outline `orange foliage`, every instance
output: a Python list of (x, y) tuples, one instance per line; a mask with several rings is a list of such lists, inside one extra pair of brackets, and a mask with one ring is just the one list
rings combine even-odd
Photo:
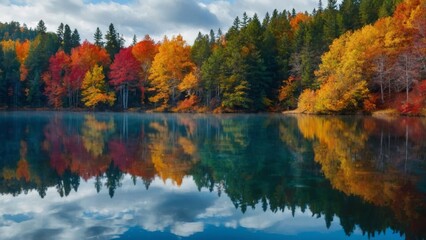
[(182, 36), (178, 35), (170, 40), (165, 37), (163, 42), (159, 48), (159, 52), (155, 57), (150, 70), (150, 74), (149, 78), (153, 86), (153, 90), (157, 93), (148, 100), (155, 103), (162, 102), (162, 106), (164, 107), (168, 105), (170, 98), (174, 104), (179, 93), (178, 85), (183, 81), (187, 74), (194, 71), (195, 65), (191, 60), (191, 47), (183, 40)]
[(23, 42), (22, 43), (18, 41), (16, 43), (15, 49), (16, 47), (16, 52), (17, 58), (20, 63), (20, 80), (23, 81), (25, 80), (28, 74), (28, 71), (26, 67), (25, 66), (25, 62), (29, 54), (30, 46), (30, 42), (31, 41), (27, 40)]
[(194, 110), (194, 108), (198, 102), (198, 99), (196, 95), (192, 95), (185, 99), (183, 101), (179, 102), (177, 108), (176, 106), (176, 111), (179, 112), (190, 112)]
[(16, 172), (16, 178), (19, 179), (23, 179), (27, 182), (29, 182), (30, 178), (29, 164), (28, 163), (26, 159), (27, 155), (27, 144), (25, 141), (21, 141), (20, 158), (20, 159), (18, 162), (18, 164)]
[(69, 82), (68, 84), (74, 91), (80, 89), (82, 81), (87, 71), (91, 69), (96, 65), (107, 67), (110, 63), (110, 58), (106, 50), (100, 47), (85, 41), (83, 44), (76, 48), (72, 49), (71, 58), (71, 72)]
[(290, 20), (290, 24), (293, 30), (296, 31), (299, 29), (299, 24), (302, 23), (309, 21), (311, 18), (310, 16), (304, 13), (299, 12)]
[(150, 134), (149, 136), (151, 140), (150, 149), (153, 163), (160, 177), (164, 180), (171, 179), (176, 185), (180, 186), (185, 175), (187, 175), (194, 165), (198, 161), (198, 157), (194, 155), (196, 151), (196, 147), (187, 137), (179, 136), (177, 144), (171, 144), (168, 142), (176, 136), (168, 136), (172, 134), (167, 127), (167, 123), (162, 124), (155, 122), (149, 125), (158, 132), (155, 134)]
[[(423, 205), (425, 204), (417, 201), (423, 198), (415, 188), (407, 189), (413, 186), (410, 179), (402, 172), (396, 171), (390, 166), (384, 169), (376, 169), (378, 167), (377, 161), (376, 150), (371, 151), (367, 143), (372, 134), (379, 130), (383, 136), (383, 129), (376, 129), (384, 124), (380, 122), (371, 122), (379, 120), (367, 119), (363, 121), (355, 121), (345, 122), (341, 119), (328, 117), (298, 116), (297, 119), (299, 128), (303, 135), (314, 142), (315, 161), (321, 164), (321, 168), (326, 178), (330, 180), (332, 186), (348, 195), (355, 195), (360, 196), (367, 201), (380, 206), (387, 206), (391, 208), (400, 220), (404, 221), (407, 219), (415, 220), (424, 218), (415, 211), (419, 204)], [(406, 123), (396, 124), (404, 129), (400, 134), (404, 136), (408, 131), (409, 127)], [(416, 132), (415, 128), (410, 132)], [(359, 131), (360, 126), (364, 129)], [(389, 165), (398, 165), (394, 163)]]
[(378, 96), (373, 94), (369, 94), (368, 98), (365, 99), (363, 103), (363, 110), (367, 112), (371, 112), (375, 110), (376, 109), (376, 105), (378, 97)]

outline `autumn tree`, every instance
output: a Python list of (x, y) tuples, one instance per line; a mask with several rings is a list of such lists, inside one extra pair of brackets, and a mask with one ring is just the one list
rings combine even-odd
[(81, 84), (86, 73), (96, 65), (107, 67), (110, 63), (110, 58), (106, 50), (100, 47), (85, 41), (82, 45), (72, 50), (71, 59), (71, 71), (69, 81), (65, 84), (66, 86), (69, 106), (77, 106), (79, 102), (79, 91), (81, 87)]
[(128, 101), (129, 89), (135, 86), (138, 82), (140, 65), (132, 53), (132, 47), (127, 47), (129, 48), (121, 49), (120, 51), (115, 57), (113, 62), (110, 67), (110, 71), (109, 76), (110, 80), (110, 84), (116, 87), (120, 91), (121, 101), (123, 109), (128, 109)]
[(150, 74), (149, 78), (153, 87), (151, 88), (155, 91), (155, 95), (149, 99), (152, 102), (157, 103), (162, 102), (162, 107), (166, 107), (170, 104), (175, 105), (180, 94), (178, 87), (185, 77), (194, 70), (194, 65), (191, 60), (190, 56), (191, 52), (190, 48), (183, 39), (182, 36), (179, 35), (169, 40), (166, 36), (159, 48), (159, 52), (155, 57), (150, 70)]
[(30, 44), (31, 44), (29, 40), (25, 40), (27, 41), (21, 42), (17, 41), (16, 44), (15, 49), (16, 47), (16, 52), (17, 58), (20, 64), (20, 80), (22, 81), (26, 80), (28, 73), (28, 71), (25, 65), (26, 60), (28, 57), (30, 48)]
[(158, 46), (150, 36), (146, 35), (143, 40), (135, 44), (132, 48), (132, 53), (139, 63), (140, 67), (138, 82), (138, 86), (140, 90), (141, 94), (141, 103), (144, 104), (145, 99), (146, 87), (148, 83), (148, 79), (151, 66), (155, 56), (158, 52)]
[(101, 103), (108, 103), (111, 107), (115, 100), (115, 96), (114, 92), (108, 91), (106, 82), (105, 81), (105, 76), (103, 73), (103, 67), (96, 64), (93, 68), (87, 72), (81, 86), (82, 92), (82, 96), (83, 96), (82, 100), (87, 107), (94, 107)]
[(60, 50), (55, 55), (50, 58), (48, 71), (45, 72), (42, 77), (45, 84), (45, 88), (44, 93), (48, 98), (48, 103), (56, 108), (62, 107), (63, 103), (63, 99), (66, 94), (66, 85), (69, 81), (71, 64), (71, 58), (64, 51)]

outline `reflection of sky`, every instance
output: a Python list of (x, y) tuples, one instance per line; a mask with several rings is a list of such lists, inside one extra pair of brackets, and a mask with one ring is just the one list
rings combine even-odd
[[(181, 187), (176, 187), (170, 181), (164, 182), (157, 178), (150, 186), (148, 192), (141, 183), (134, 186), (130, 177), (126, 176), (121, 188), (117, 189), (114, 198), (110, 198), (105, 188), (98, 195), (95, 190), (93, 181), (84, 182), (80, 185), (78, 193), (73, 192), (67, 197), (61, 199), (55, 188), (48, 189), (46, 199), (41, 199), (36, 191), (14, 197), (10, 195), (0, 196), (0, 225), (1, 239), (106, 239), (115, 238), (130, 239), (139, 238), (172, 239), (187, 237), (195, 239), (239, 238), (250, 239), (282, 239), (285, 235), (285, 239), (340, 239), (346, 237), (336, 217), (330, 228), (326, 228), (324, 219), (312, 217), (312, 213), (308, 210), (303, 213), (297, 208), (294, 218), (290, 210), (274, 213), (268, 211), (264, 212), (260, 206), (255, 209), (250, 209), (244, 214), (234, 206), (227, 196), (218, 197), (216, 192), (211, 193), (205, 190), (199, 192), (192, 178), (185, 178)], [(368, 239), (357, 230), (349, 239)], [(399, 239), (399, 235), (391, 235), (389, 230), (387, 236), (379, 235), (381, 239)]]

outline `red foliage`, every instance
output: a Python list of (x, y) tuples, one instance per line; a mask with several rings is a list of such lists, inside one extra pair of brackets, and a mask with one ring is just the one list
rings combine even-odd
[(403, 103), (399, 108), (400, 113), (405, 114), (415, 115), (420, 113), (423, 105), (420, 101), (417, 101), (413, 103)]
[(132, 53), (137, 60), (142, 64), (149, 62), (152, 62), (154, 58), (158, 51), (158, 45), (151, 39), (149, 35), (146, 35), (144, 39), (136, 44), (132, 49)]
[(110, 82), (112, 85), (117, 86), (127, 83), (132, 83), (138, 80), (140, 64), (133, 55), (132, 52), (132, 47), (121, 49), (119, 53), (115, 55), (115, 59), (113, 63), (110, 68), (110, 74), (109, 72)]
[(144, 39), (136, 44), (132, 49), (132, 53), (139, 63), (141, 68), (139, 81), (138, 86), (141, 92), (141, 96), (142, 102), (144, 101), (145, 97), (145, 87), (149, 74), (149, 70), (156, 54), (158, 53), (158, 44), (155, 44), (154, 40), (151, 39), (149, 35), (146, 35)]
[(421, 95), (426, 96), (426, 79), (422, 81), (418, 84), (418, 87)]
[(42, 77), (45, 83), (45, 89), (44, 93), (48, 98), (49, 104), (50, 104), (57, 108), (62, 106), (62, 99), (64, 96), (66, 91), (65, 86), (65, 82), (67, 82), (69, 77), (71, 59), (63, 50), (59, 51), (53, 56), (49, 60), (49, 65), (48, 72), (44, 73)]
[(107, 67), (110, 63), (110, 58), (106, 50), (87, 41), (86, 40), (83, 44), (78, 47), (73, 49), (71, 55), (71, 72), (69, 80), (69, 85), (73, 91), (80, 89), (82, 81), (87, 71), (94, 67), (96, 64), (100, 66)]
[(188, 98), (187, 98), (180, 102), (179, 103), (177, 107), (177, 111), (189, 111), (194, 110), (193, 108), (195, 107), (198, 101), (198, 100), (197, 96), (193, 95), (192, 95)]
[(127, 169), (129, 169), (134, 160), (132, 157), (132, 149), (128, 149), (128, 147), (122, 142), (117, 140), (113, 140), (108, 143), (108, 148), (109, 146), (110, 153), (109, 153), (114, 163), (121, 171), (126, 172)]

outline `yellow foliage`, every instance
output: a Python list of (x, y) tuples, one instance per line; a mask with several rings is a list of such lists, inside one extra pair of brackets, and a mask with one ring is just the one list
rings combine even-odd
[(196, 147), (189, 138), (182, 136), (177, 132), (169, 131), (167, 122), (159, 123), (161, 122), (154, 122), (149, 125), (158, 132), (149, 134), (151, 144), (149, 146), (154, 166), (160, 177), (164, 180), (171, 179), (176, 185), (180, 186), (184, 177), (189, 173), (195, 163), (199, 160), (196, 154), (197, 150)]
[(108, 122), (101, 121), (97, 121), (93, 115), (86, 115), (84, 124), (82, 130), (82, 138), (85, 149), (95, 157), (99, 157), (99, 156), (103, 155), (104, 150), (104, 146), (106, 141), (105, 137), (108, 132), (114, 130), (115, 128), (114, 122), (112, 120)]
[(303, 91), (299, 98), (298, 105), (298, 110), (302, 111), (300, 112), (310, 113), (314, 113), (315, 111), (315, 107), (316, 95), (314, 90), (307, 89)]
[(199, 83), (199, 81), (198, 79), (193, 72), (190, 72), (190, 73), (186, 75), (182, 81), (178, 86), (178, 89), (183, 92), (185, 91), (189, 91), (197, 88)]
[(103, 67), (101, 66), (95, 65), (95, 67), (87, 72), (84, 79), (82, 83), (82, 92), (83, 98), (82, 100), (87, 107), (93, 107), (100, 103), (108, 103), (111, 107), (115, 100), (115, 93), (112, 91), (107, 91), (107, 87), (105, 81), (105, 77), (103, 73)]
[[(165, 37), (163, 42), (160, 46), (158, 51), (151, 66), (149, 79), (153, 87), (148, 90), (155, 91), (155, 95), (148, 99), (152, 102), (158, 103), (159, 102), (163, 102), (163, 106), (167, 106), (170, 98), (173, 102), (178, 95), (178, 87), (188, 74), (194, 71), (195, 66), (191, 59), (191, 48), (186, 43), (180, 35), (169, 40)], [(188, 76), (187, 82), (182, 85), (181, 88), (186, 90), (193, 86), (195, 81), (192, 76)]]
[(15, 49), (15, 41), (8, 39), (10, 40), (2, 40), (1, 43), (3, 51), (14, 51)]

